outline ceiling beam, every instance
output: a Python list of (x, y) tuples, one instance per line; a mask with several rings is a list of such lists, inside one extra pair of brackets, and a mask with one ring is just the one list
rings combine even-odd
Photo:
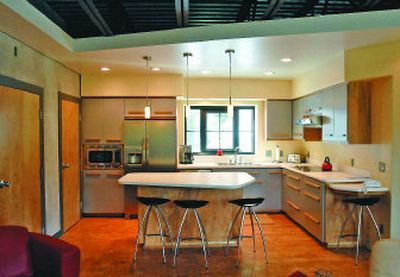
[(285, 0), (271, 0), (269, 4), (262, 17), (261, 18), (262, 20), (271, 19), (274, 17), (281, 7), (284, 4)]
[(177, 25), (179, 28), (183, 27), (182, 16), (182, 1), (180, 0), (175, 0), (175, 9)]
[(44, 14), (52, 21), (66, 32), (68, 33), (69, 29), (66, 23), (62, 17), (53, 9), (51, 7), (46, 1), (42, 0), (29, 0), (28, 2), (31, 4)]
[(112, 36), (113, 32), (99, 12), (92, 1), (93, 0), (77, 0), (79, 4), (81, 7), (89, 17), (93, 23), (99, 30), (104, 36)]
[(241, 6), (241, 7), (236, 19), (237, 22), (242, 22), (247, 20), (250, 21), (254, 20), (255, 14), (255, 10), (258, 2), (256, 1), (258, 0), (243, 0)]
[(183, 26), (188, 26), (189, 20), (189, 0), (182, 0), (183, 11), (182, 16)]
[(295, 17), (300, 17), (305, 16), (309, 13), (312, 12), (312, 16), (314, 16), (314, 14), (313, 10), (316, 4), (318, 4), (319, 0), (307, 0), (307, 1), (303, 9), (300, 10), (295, 13)]
[(189, 0), (175, 0), (175, 7), (176, 19), (177, 25), (179, 28), (188, 26), (189, 18)]
[(382, 1), (372, 0), (349, 0), (349, 1), (352, 5), (358, 9), (363, 10), (367, 9), (373, 6), (375, 6)]
[(126, 32), (127, 30), (127, 26), (129, 25), (129, 21), (128, 16), (123, 5), (122, 0), (115, 0), (111, 1), (107, 1), (107, 5), (108, 9), (110, 12), (110, 20), (109, 25), (111, 29), (114, 34), (121, 34)]

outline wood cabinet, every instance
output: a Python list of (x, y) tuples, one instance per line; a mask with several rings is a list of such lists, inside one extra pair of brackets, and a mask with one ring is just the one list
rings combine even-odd
[(83, 142), (88, 143), (94, 142), (99, 143), (122, 142), (123, 134), (124, 106), (124, 99), (120, 98), (84, 98), (82, 102), (82, 120)]
[(288, 100), (267, 100), (266, 126), (267, 134), (267, 139), (270, 140), (292, 139), (292, 101)]
[(285, 213), (295, 221), (304, 227), (309, 232), (321, 241), (324, 241), (324, 184), (313, 179), (301, 175), (288, 170), (284, 170), (282, 189), (282, 207)]
[(83, 205), (83, 212), (86, 214), (124, 214), (124, 188), (117, 181), (123, 174), (123, 170), (86, 170), (84, 174)]
[[(149, 98), (149, 102), (151, 109), (151, 116), (154, 117), (172, 116), (176, 116), (176, 98)], [(124, 106), (125, 116), (144, 116), (144, 108), (146, 105), (146, 98), (126, 98), (124, 102)]]
[(252, 198), (261, 197), (265, 198), (264, 202), (258, 206), (254, 210), (257, 212), (277, 211), (281, 210), (281, 179), (282, 169), (273, 169), (251, 168), (237, 168), (233, 169), (212, 169), (213, 172), (246, 172), (254, 177), (256, 180), (253, 184), (243, 187), (243, 197)]

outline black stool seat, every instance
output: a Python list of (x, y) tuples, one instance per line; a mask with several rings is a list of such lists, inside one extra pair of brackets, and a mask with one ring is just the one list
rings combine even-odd
[(144, 197), (137, 197), (137, 200), (143, 204), (148, 206), (152, 206), (165, 204), (171, 201), (171, 200), (163, 198)]
[(371, 206), (377, 203), (380, 199), (381, 198), (372, 197), (370, 198), (354, 198), (342, 200), (346, 203), (354, 204), (362, 206)]
[(264, 201), (264, 198), (240, 198), (242, 199), (237, 199), (229, 201), (230, 203), (243, 207), (254, 207), (260, 204)]
[(205, 206), (210, 203), (209, 202), (204, 200), (174, 200), (173, 202), (178, 206), (182, 208), (189, 209), (195, 209), (200, 208)]

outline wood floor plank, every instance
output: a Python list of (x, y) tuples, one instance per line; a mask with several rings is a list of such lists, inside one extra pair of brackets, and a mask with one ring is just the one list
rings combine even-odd
[[(342, 250), (338, 253), (332, 250), (328, 250), (322, 246), (299, 227), (282, 214), (273, 214), (269, 216), (275, 224), (263, 225), (266, 236), (269, 256), (269, 264), (264, 262), (261, 238), (256, 240), (256, 253), (253, 253), (251, 239), (244, 239), (241, 254), (241, 264), (240, 268), (235, 268), (236, 250), (232, 247), (225, 257), (223, 249), (212, 249), (208, 270), (204, 269), (203, 257), (200, 248), (192, 249), (183, 249), (178, 258), (176, 269), (171, 268), (172, 255), (168, 251), (167, 264), (163, 266), (160, 249), (153, 249), (139, 250), (137, 265), (132, 265), (133, 247), (138, 225), (136, 220), (131, 220), (111, 218), (85, 218), (63, 235), (62, 239), (78, 246), (82, 250), (81, 271), (81, 277), (104, 276), (250, 276), (286, 276), (298, 270), (310, 276), (314, 276), (315, 272), (321, 268), (332, 272), (333, 276), (368, 276), (368, 253), (362, 253), (361, 260), (358, 265), (354, 265), (354, 252), (350, 250)], [(250, 233), (250, 226), (245, 226), (245, 232)]]

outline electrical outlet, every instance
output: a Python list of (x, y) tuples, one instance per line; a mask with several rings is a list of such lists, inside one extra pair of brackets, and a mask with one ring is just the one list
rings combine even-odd
[(268, 157), (272, 157), (272, 150), (266, 150), (265, 152), (265, 156)]
[(351, 166), (354, 167), (355, 163), (355, 162), (354, 158), (351, 158)]
[(379, 171), (381, 172), (385, 172), (386, 170), (386, 163), (383, 162), (379, 162)]

